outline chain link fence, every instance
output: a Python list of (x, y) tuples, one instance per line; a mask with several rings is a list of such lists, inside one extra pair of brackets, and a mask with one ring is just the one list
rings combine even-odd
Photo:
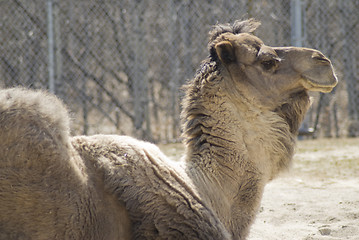
[(307, 126), (315, 128), (317, 136), (359, 136), (359, 46), (356, 42), (359, 37), (359, 0), (315, 0), (290, 1), (278, 0), (222, 0), (218, 1), (206, 0), (171, 0), (167, 1), (155, 0), (61, 0), (0, 0), (0, 7), (0, 88), (20, 85), (30, 88), (47, 88), (63, 99), (69, 107), (73, 120), (73, 134), (113, 133), (130, 135), (153, 141), (169, 141), (178, 140), (180, 133), (179, 117), (181, 92), (180, 87), (185, 81), (193, 76), (196, 69), (207, 54), (206, 48), (208, 32), (211, 26), (217, 23), (232, 22), (237, 19), (254, 17), (262, 22), (262, 26), (257, 30), (257, 34), (266, 44), (274, 46), (287, 46), (295, 44), (298, 39), (293, 38), (293, 16), (298, 9), (302, 23), (299, 27), (301, 45), (321, 50), (325, 54), (332, 60), (341, 82), (333, 93), (324, 95), (316, 94), (314, 103), (305, 122)]

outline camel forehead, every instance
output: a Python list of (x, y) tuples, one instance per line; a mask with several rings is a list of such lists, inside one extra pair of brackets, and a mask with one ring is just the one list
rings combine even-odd
[(251, 34), (246, 33), (243, 33), (235, 35), (234, 42), (235, 43), (241, 45), (247, 45), (251, 46), (258, 47), (258, 48), (264, 44), (262, 40), (259, 38)]
[(232, 42), (235, 46), (242, 45), (254, 46), (259, 48), (263, 45), (264, 45), (263, 41), (259, 38), (251, 34), (247, 33), (234, 34), (230, 33), (223, 33), (219, 39), (228, 41)]

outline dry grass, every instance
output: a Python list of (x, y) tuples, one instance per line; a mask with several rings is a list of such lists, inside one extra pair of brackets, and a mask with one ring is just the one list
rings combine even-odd
[(300, 175), (302, 176), (322, 179), (329, 178), (342, 178), (346, 179), (355, 176), (359, 176), (359, 138), (345, 139), (329, 139), (309, 140), (299, 141), (297, 145), (297, 150), (294, 159), (293, 167), (291, 171), (296, 175)]

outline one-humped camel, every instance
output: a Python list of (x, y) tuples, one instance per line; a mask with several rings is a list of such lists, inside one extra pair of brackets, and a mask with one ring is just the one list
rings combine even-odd
[(20, 89), (0, 90), (0, 239), (222, 239), (245, 239), (258, 209), (265, 184), (290, 165), (296, 136), (300, 124), (309, 105), (308, 91), (330, 92), (337, 83), (331, 62), (320, 52), (312, 49), (291, 47), (276, 48), (267, 46), (252, 33), (260, 23), (253, 20), (236, 21), (233, 25), (218, 25), (210, 32), (209, 57), (204, 61), (194, 77), (185, 87), (182, 116), (183, 124), (183, 134), (186, 150), (185, 155), (181, 161), (173, 162), (167, 159), (156, 146), (129, 137), (110, 135), (102, 135), (70, 137), (68, 113), (62, 103), (55, 97), (44, 92)]

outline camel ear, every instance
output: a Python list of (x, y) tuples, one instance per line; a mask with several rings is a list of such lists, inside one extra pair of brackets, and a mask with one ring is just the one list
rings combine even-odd
[(215, 46), (216, 52), (219, 58), (223, 63), (228, 64), (236, 61), (234, 49), (232, 44), (228, 41), (223, 41), (221, 42), (216, 44)]

